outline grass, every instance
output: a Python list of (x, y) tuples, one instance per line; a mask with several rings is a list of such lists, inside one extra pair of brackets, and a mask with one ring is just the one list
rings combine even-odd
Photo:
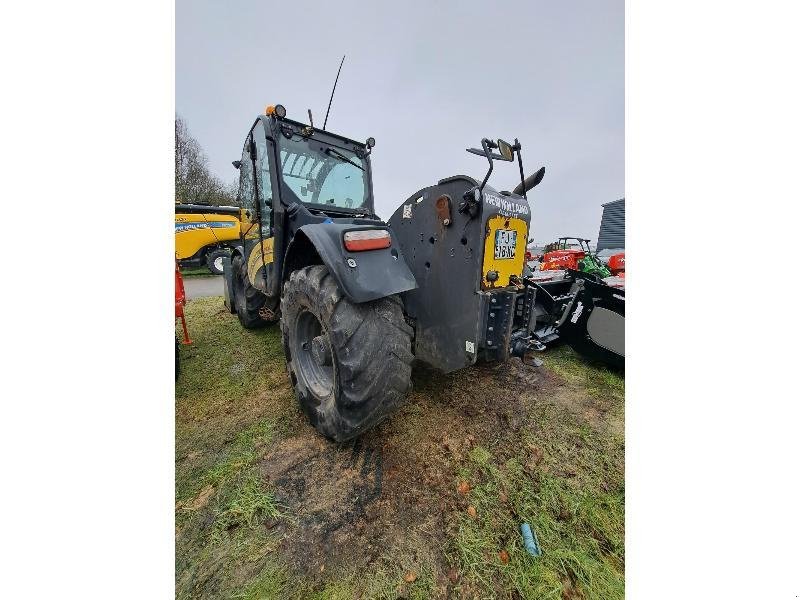
[(427, 600), (433, 596), (434, 582), (431, 573), (425, 573), (416, 580), (413, 586), (397, 582), (397, 578), (384, 571), (374, 571), (366, 577), (352, 574), (341, 579), (330, 582), (316, 589), (307, 583), (292, 578), (284, 568), (273, 564), (264, 570), (259, 576), (231, 596), (236, 600), (351, 600), (358, 598), (377, 600), (393, 600), (401, 598), (409, 600)]
[(275, 328), (254, 332), (242, 330), (223, 306), (220, 298), (203, 298), (189, 302), (186, 311), (193, 345), (181, 347), (181, 374), (176, 387), (176, 596), (180, 598), (207, 596), (227, 597), (238, 580), (251, 578), (263, 572), (270, 552), (277, 542), (264, 526), (268, 522), (289, 517), (277, 503), (268, 484), (261, 477), (257, 463), (281, 424), (291, 420), (284, 408), (291, 391), (282, 378), (283, 356)]
[(228, 492), (221, 498), (214, 522), (214, 532), (218, 539), (226, 532), (236, 527), (243, 526), (253, 530), (258, 524), (268, 519), (275, 519), (282, 516), (272, 494), (265, 490), (261, 477), (251, 469), (237, 474)]
[(223, 306), (218, 297), (192, 300), (187, 307), (187, 319), (190, 335), (194, 343), (181, 349), (181, 376), (176, 385), (176, 398), (178, 413), (178, 425), (201, 423), (206, 428), (206, 420), (218, 418), (223, 412), (231, 415), (245, 413), (247, 408), (261, 407), (265, 403), (253, 401), (267, 390), (283, 391), (285, 397), (291, 393), (287, 385), (276, 389), (272, 385), (278, 381), (285, 384), (283, 357), (278, 329), (274, 327), (256, 331), (243, 330)]
[(594, 364), (577, 356), (568, 346), (562, 345), (549, 349), (545, 356), (548, 368), (571, 382), (582, 386), (592, 395), (596, 397), (612, 397), (618, 400), (624, 399), (624, 378), (621, 373), (601, 365)]
[(217, 275), (211, 273), (207, 267), (196, 267), (194, 268), (187, 268), (181, 269), (181, 273), (183, 277), (213, 277)]
[[(453, 562), (461, 565), (471, 588), (515, 590), (522, 598), (562, 598), (575, 589), (575, 597), (600, 598), (624, 598), (624, 491), (617, 481), (608, 492), (594, 486), (579, 485), (549, 472), (547, 460), (532, 469), (526, 468), (524, 454), (497, 465), (486, 449), (478, 447), (470, 453), (470, 463), (461, 469), (458, 477), (472, 483), (467, 502), (475, 507), (477, 516), (461, 515), (457, 538), (452, 543)], [(543, 553), (537, 558), (525, 552), (519, 528), (520, 523), (529, 523), (536, 534)], [(501, 558), (501, 552), (507, 552), (508, 563)]]
[[(296, 599), (495, 598), (561, 598), (612, 599), (624, 597), (624, 442), (621, 436), (544, 396), (531, 402), (529, 419), (509, 443), (493, 441), (475, 446), (440, 467), (454, 488), (460, 481), (468, 481), (471, 489), (460, 499), (464, 503), (445, 519), (452, 524), (441, 531), (441, 544), (447, 565), (399, 560), (360, 570), (351, 567), (319, 574), (294, 572), (282, 559), (280, 529), (291, 532), (297, 519), (292, 506), (280, 504), (260, 465), (272, 446), (309, 426), (298, 409), (286, 375), (278, 327), (248, 332), (223, 307), (220, 297), (189, 301), (186, 310), (193, 345), (181, 348), (182, 372), (176, 386), (176, 598)], [(624, 416), (624, 379), (621, 374), (587, 363), (563, 346), (549, 349), (543, 357), (546, 371), (574, 393), (590, 397), (593, 408), (616, 419)], [(401, 411), (406, 422), (396, 434), (413, 447), (433, 443), (425, 429), (413, 424), (424, 423), (431, 404), (410, 403)], [(446, 402), (447, 390), (464, 379), (459, 373), (443, 377), (424, 369), (415, 376), (415, 390), (438, 403)], [(518, 525), (527, 521), (536, 533), (544, 554), (535, 558), (525, 551)], [(412, 585), (402, 580), (409, 564), (414, 564), (417, 577)], [(402, 551), (413, 557), (419, 549), (403, 546)], [(474, 519), (465, 509), (475, 507)]]
[(289, 576), (284, 569), (270, 565), (269, 567), (264, 569), (256, 578), (231, 597), (236, 600), (261, 600), (275, 598), (285, 597), (290, 584)]

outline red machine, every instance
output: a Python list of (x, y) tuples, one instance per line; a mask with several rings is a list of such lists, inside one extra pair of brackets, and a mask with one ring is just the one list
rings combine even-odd
[(176, 259), (175, 278), (175, 317), (181, 319), (182, 326), (184, 335), (183, 344), (188, 345), (192, 343), (188, 333), (184, 311), (184, 307), (186, 303), (186, 296), (182, 276), (179, 269), (177, 260)]
[(609, 269), (614, 276), (619, 276), (624, 277), (625, 269), (625, 253), (621, 252), (610, 256), (607, 264)]
[(546, 253), (543, 257), (540, 270), (557, 270), (568, 269), (579, 270), (578, 262), (587, 256), (585, 252), (575, 249), (569, 249), (565, 250), (559, 250)]
[(540, 259), (540, 255), (536, 254), (533, 254), (530, 250), (526, 250), (525, 255), (525, 262), (537, 261)]
[[(557, 270), (568, 269), (579, 270), (579, 261), (585, 258), (590, 251), (588, 243), (589, 239), (563, 237), (553, 244), (547, 246), (543, 255), (540, 270)], [(571, 240), (577, 241), (577, 244), (569, 244)]]

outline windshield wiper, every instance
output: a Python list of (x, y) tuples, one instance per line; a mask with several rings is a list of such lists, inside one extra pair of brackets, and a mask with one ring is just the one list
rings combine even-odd
[(326, 154), (335, 156), (340, 159), (358, 168), (364, 172), (364, 168), (351, 160), (347, 157), (336, 150), (331, 148), (326, 148), (325, 151)]

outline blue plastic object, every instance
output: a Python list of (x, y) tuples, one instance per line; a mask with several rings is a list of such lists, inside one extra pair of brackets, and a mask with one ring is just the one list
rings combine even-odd
[(333, 220), (331, 218), (327, 218), (322, 222), (325, 224), (333, 223)]
[(533, 531), (528, 523), (523, 523), (520, 527), (523, 539), (524, 545), (528, 553), (536, 557), (541, 556), (542, 553), (535, 532)]

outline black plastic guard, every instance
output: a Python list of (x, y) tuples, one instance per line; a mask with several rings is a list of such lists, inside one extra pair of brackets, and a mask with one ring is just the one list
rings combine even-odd
[(350, 252), (345, 249), (343, 238), (345, 232), (362, 229), (390, 229), (381, 225), (370, 226), (336, 223), (321, 223), (301, 226), (295, 236), (304, 234), (313, 245), (323, 262), (340, 285), (348, 298), (357, 303), (362, 303), (415, 289), (418, 285), (403, 256), (402, 249), (393, 236), (392, 244), (389, 248), (356, 252)]

